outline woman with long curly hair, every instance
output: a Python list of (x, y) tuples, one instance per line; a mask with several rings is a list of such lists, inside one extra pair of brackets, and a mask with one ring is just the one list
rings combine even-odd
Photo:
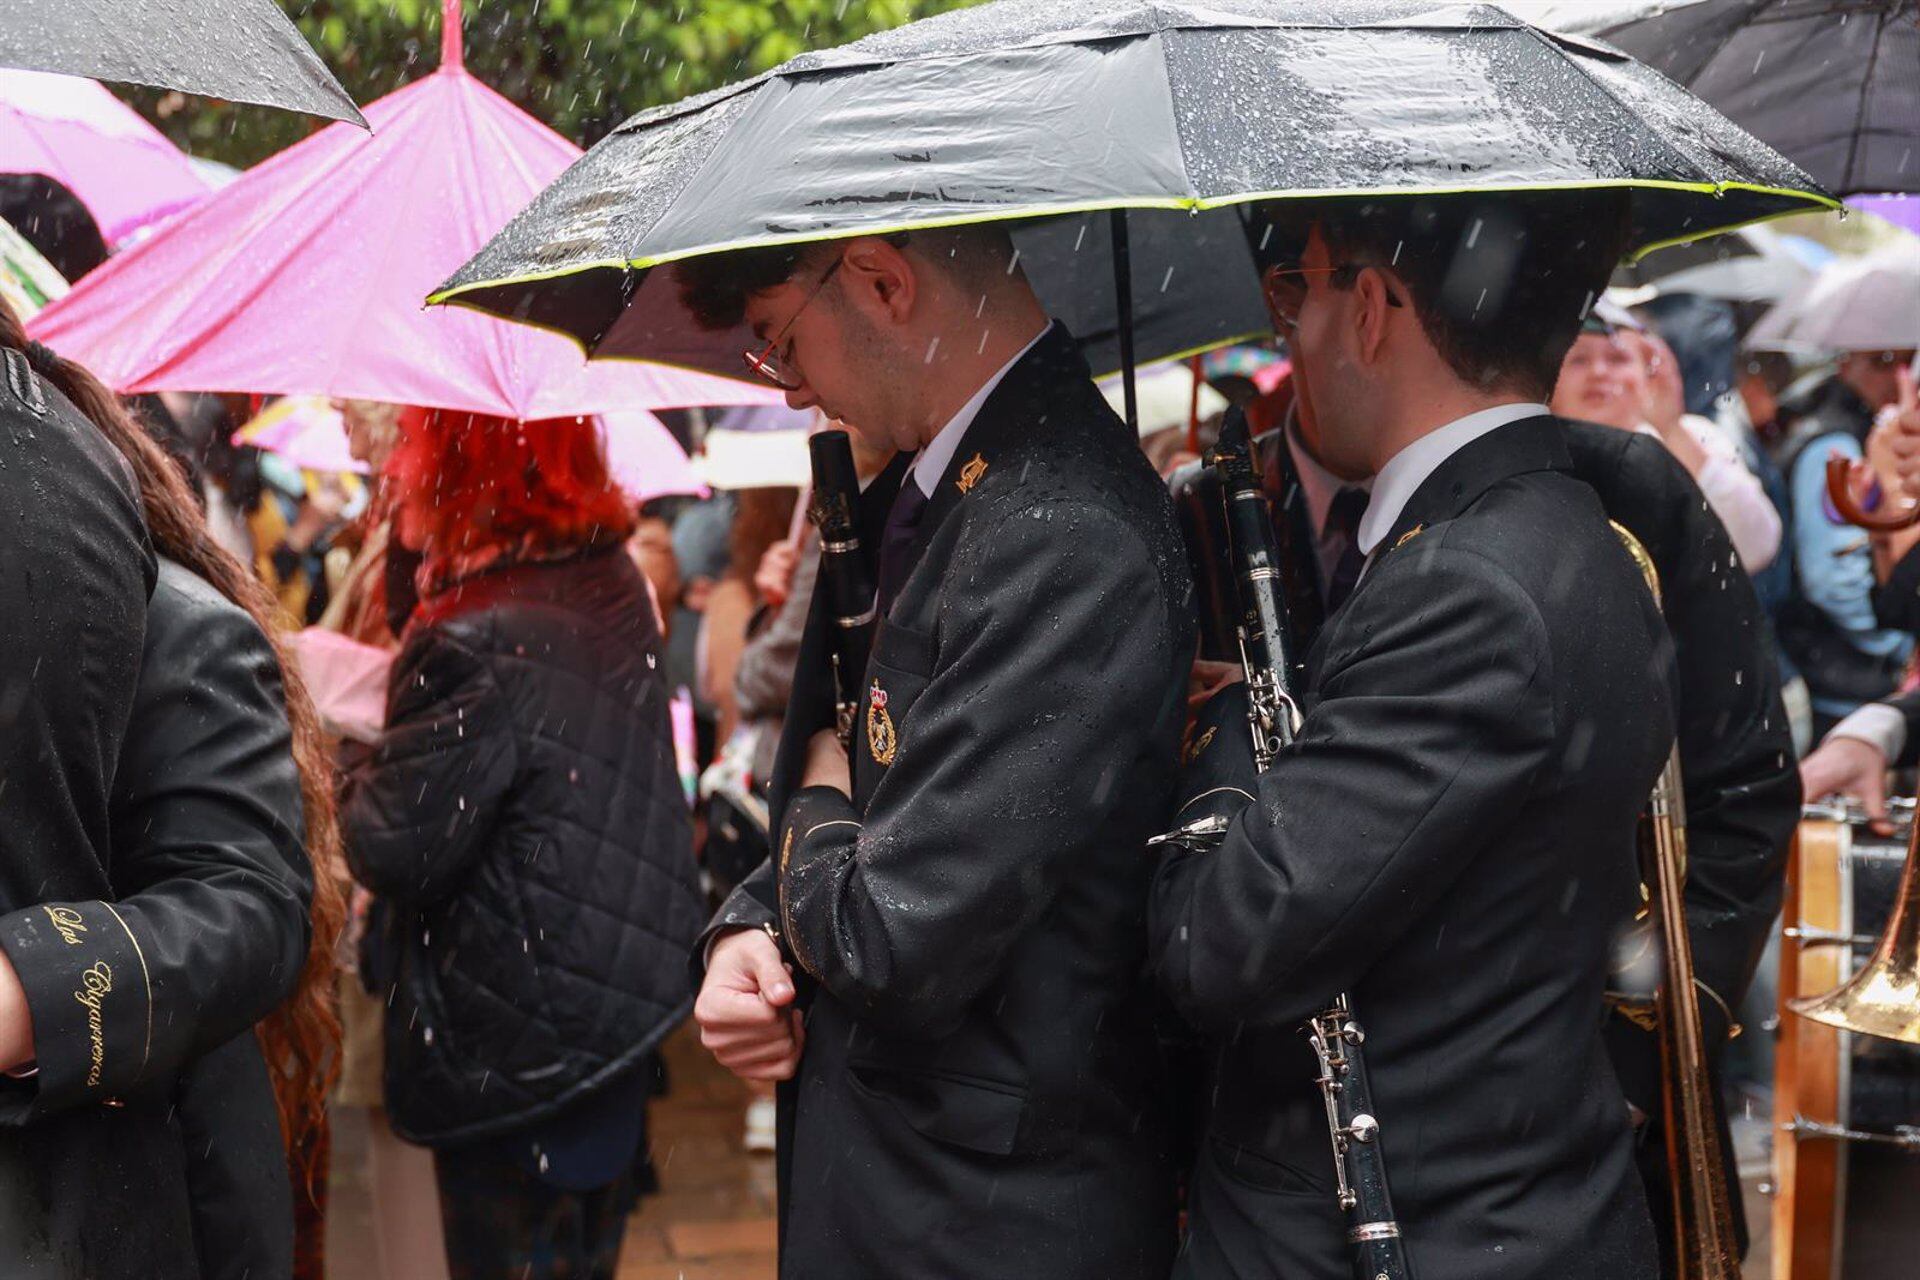
[(690, 1010), (685, 958), (703, 922), (685, 802), (677, 778), (657, 629), (644, 578), (624, 551), (634, 515), (609, 475), (597, 425), (588, 420), (516, 423), (461, 414), (408, 411), (385, 477), (399, 541), (421, 552), (418, 601), (391, 672), (385, 732), (372, 760), (352, 774), (342, 820), (354, 876), (379, 897), (363, 970), (385, 1007), (385, 1087), (388, 1115), (400, 1135), (434, 1150), (453, 1280), (611, 1279), (645, 1144), (645, 1112), (656, 1045)]
[[(210, 1048), (182, 1072), (172, 1106), (184, 1143), (195, 1247), (202, 1277), (280, 1276), (295, 1272), (294, 1194), (314, 1203), (323, 1192), (327, 1092), (337, 1066), (338, 1022), (333, 1001), (335, 950), (345, 912), (330, 765), (312, 704), (271, 623), (274, 604), (264, 585), (213, 540), (183, 472), (108, 390), (85, 369), (26, 339), (16, 319), (0, 306), (0, 346), (24, 354), (34, 373), (78, 409), (131, 468), (141, 511), (161, 564), (148, 611), (139, 682), (115, 773), (110, 807), (112, 888), (125, 901), (153, 888), (189, 859), (276, 869), (299, 888), (312, 870), (302, 958), (275, 978), (287, 994), (245, 1035)], [(301, 1270), (318, 1274), (318, 1231), (304, 1242)], [(191, 954), (202, 941), (169, 939), (164, 944)]]

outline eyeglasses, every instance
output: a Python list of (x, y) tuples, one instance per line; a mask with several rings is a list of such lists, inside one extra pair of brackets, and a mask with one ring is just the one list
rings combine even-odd
[(795, 322), (826, 286), (845, 260), (843, 254), (829, 266), (800, 305), (770, 341), (759, 351), (748, 349), (742, 353), (746, 363), (755, 373), (780, 390), (790, 392), (798, 390), (805, 382), (795, 364), (791, 351), (779, 349)]
[[(1267, 293), (1278, 327), (1289, 333), (1297, 327), (1299, 314), (1307, 295), (1306, 277), (1312, 275), (1327, 275), (1330, 287), (1345, 289), (1351, 286), (1360, 271), (1371, 264), (1352, 261), (1325, 267), (1282, 267), (1271, 270), (1267, 276)], [(1399, 307), (1403, 304), (1391, 290), (1387, 292), (1389, 306)]]

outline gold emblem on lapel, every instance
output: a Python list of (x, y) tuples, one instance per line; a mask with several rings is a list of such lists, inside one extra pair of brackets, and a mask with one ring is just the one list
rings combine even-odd
[(1397, 550), (1421, 534), (1424, 530), (1424, 525), (1422, 524), (1409, 529), (1396, 540), (1393, 549)]
[(893, 762), (897, 746), (896, 729), (887, 709), (888, 696), (876, 678), (872, 683), (866, 717), (866, 726), (871, 758), (884, 768)]
[(786, 871), (795, 839), (795, 830), (790, 824), (785, 833), (780, 856), (779, 867), (782, 874)]
[(1217, 727), (1210, 727), (1196, 739), (1193, 734), (1194, 725), (1189, 725), (1181, 756), (1183, 765), (1191, 765), (1211, 744), (1217, 731)]
[(963, 495), (969, 492), (985, 474), (989, 465), (980, 453), (976, 453), (972, 459), (964, 465), (956, 481), (956, 486)]

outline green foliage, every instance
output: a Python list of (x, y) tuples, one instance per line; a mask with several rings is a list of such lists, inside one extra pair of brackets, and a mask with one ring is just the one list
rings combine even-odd
[[(465, 24), (466, 64), (476, 76), (581, 145), (589, 145), (634, 112), (753, 75), (809, 49), (829, 47), (973, 0), (467, 0)], [(439, 56), (440, 0), (282, 0), (283, 5), (357, 102), (367, 103), (436, 68)], [(245, 167), (305, 136), (316, 122), (286, 113), (155, 91), (127, 93), (149, 118), (193, 154)]]

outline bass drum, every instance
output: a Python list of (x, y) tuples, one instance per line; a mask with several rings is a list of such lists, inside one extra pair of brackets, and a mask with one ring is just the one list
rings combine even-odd
[[(1873, 834), (1856, 813), (1813, 805), (1800, 825), (1790, 864), (1783, 914), (1773, 1134), (1774, 1190), (1771, 1249), (1773, 1280), (1878, 1280), (1920, 1272), (1920, 1064), (1920, 1047), (1841, 1031), (1790, 1012), (1787, 1001), (1832, 990), (1869, 957), (1890, 912), (1907, 856), (1907, 831), (1892, 839)], [(1910, 803), (1896, 813), (1903, 825), (1913, 821)]]

